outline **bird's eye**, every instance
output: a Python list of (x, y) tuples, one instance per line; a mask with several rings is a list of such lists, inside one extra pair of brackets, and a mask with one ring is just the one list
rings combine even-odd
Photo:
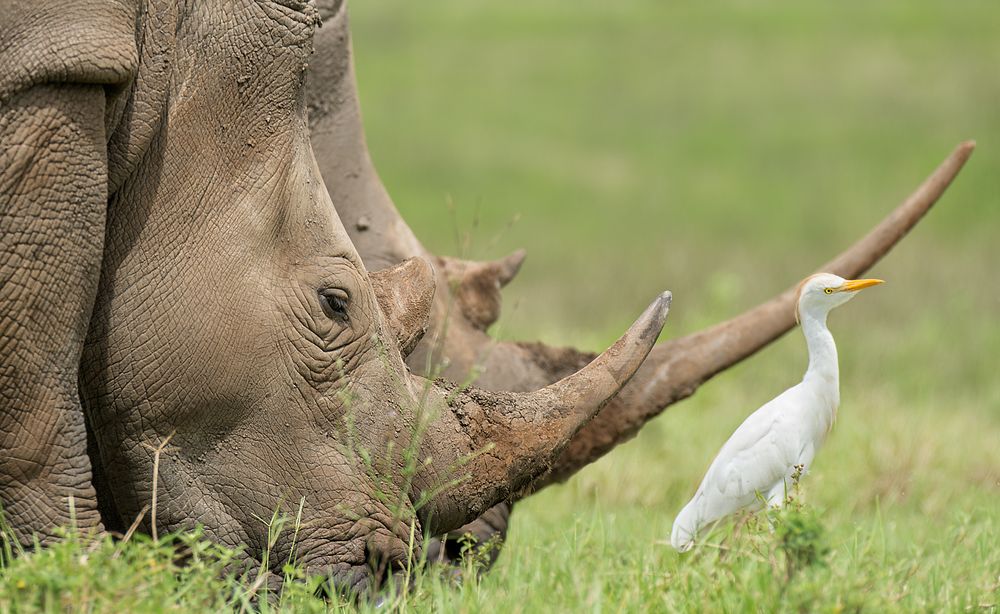
[(323, 310), (328, 317), (339, 320), (348, 320), (348, 314), (349, 295), (345, 291), (338, 288), (330, 288), (319, 291), (320, 300)]
[(832, 294), (834, 290), (832, 290), (834, 289), (829, 287), (824, 289), (825, 294)]

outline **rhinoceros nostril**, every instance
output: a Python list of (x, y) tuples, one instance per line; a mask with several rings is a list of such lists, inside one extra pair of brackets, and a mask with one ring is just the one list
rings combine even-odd
[(374, 535), (367, 540), (365, 546), (365, 557), (372, 574), (373, 586), (376, 590), (383, 588), (392, 576), (397, 575), (406, 569), (407, 550), (405, 546), (398, 538), (382, 535)]

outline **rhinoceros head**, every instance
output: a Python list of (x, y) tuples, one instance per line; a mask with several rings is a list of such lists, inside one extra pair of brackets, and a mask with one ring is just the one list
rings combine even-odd
[[(139, 29), (140, 55), (135, 77), (108, 102), (113, 122), (109, 147), (110, 198), (102, 276), (81, 369), (81, 390), (87, 411), (96, 486), (106, 525), (123, 529), (156, 500), (156, 515), (146, 514), (144, 527), (162, 532), (202, 524), (210, 537), (256, 557), (267, 548), (272, 569), (278, 571), (291, 554), (294, 534), (297, 561), (355, 588), (406, 560), (411, 531), (444, 531), (461, 525), (540, 475), (571, 436), (630, 377), (658, 337), (670, 298), (662, 295), (618, 343), (583, 371), (534, 393), (492, 393), (419, 378), (409, 373), (402, 357), (419, 339), (433, 296), (434, 278), (426, 262), (415, 260), (369, 275), (345, 230), (313, 157), (302, 84), (320, 14), (308, 3), (240, 0), (228, 4), (145, 13)], [(268, 542), (268, 522), (276, 512), (294, 514), (301, 504), (301, 527)], [(345, 28), (341, 5), (324, 15), (329, 28)]]

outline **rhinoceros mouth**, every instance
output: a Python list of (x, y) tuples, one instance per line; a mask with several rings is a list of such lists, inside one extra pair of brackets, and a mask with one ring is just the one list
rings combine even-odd
[(340, 565), (326, 568), (310, 569), (310, 575), (317, 575), (326, 579), (315, 588), (314, 596), (326, 599), (338, 599), (346, 597), (354, 600), (376, 602), (384, 598), (383, 594), (388, 588), (405, 586), (406, 562), (402, 560), (381, 561), (377, 559), (360, 564)]

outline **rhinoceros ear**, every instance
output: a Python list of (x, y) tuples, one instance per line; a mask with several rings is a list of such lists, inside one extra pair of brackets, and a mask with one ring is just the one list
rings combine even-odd
[(394, 334), (404, 358), (410, 353), (423, 336), (427, 329), (435, 288), (434, 272), (426, 260), (414, 256), (390, 268), (371, 273), (370, 278), (378, 304), (390, 329)]
[(471, 261), (442, 257), (438, 259), (449, 283), (458, 307), (467, 320), (478, 329), (485, 331), (499, 318), (501, 303), (501, 288), (509, 283), (518, 272), (525, 258), (525, 252), (522, 248), (499, 260), (483, 262)]

